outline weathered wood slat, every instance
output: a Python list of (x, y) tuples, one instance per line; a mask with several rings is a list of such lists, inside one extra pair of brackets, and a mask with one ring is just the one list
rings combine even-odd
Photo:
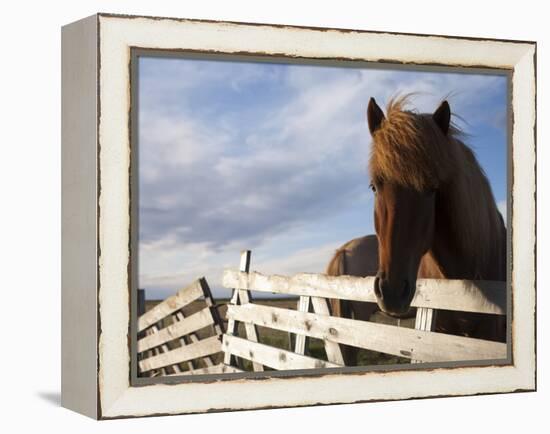
[[(153, 377), (163, 375), (167, 375), (166, 367), (165, 369), (164, 367), (159, 370), (157, 370), (148, 372), (148, 376)], [(156, 356), (162, 353), (161, 348), (154, 348), (144, 354), (147, 356), (145, 357), (149, 358), (155, 356)], [(158, 328), (154, 324), (153, 326), (146, 330), (145, 332), (147, 336), (152, 335), (153, 335)]]
[[(291, 277), (275, 275), (267, 276), (257, 272), (247, 273), (225, 269), (223, 276), (223, 285), (227, 288), (236, 287), (249, 290), (300, 296), (313, 296), (370, 302), (376, 302), (373, 288), (375, 277), (332, 276), (302, 273)], [(435, 279), (418, 279), (416, 294), (411, 306), (471, 312), (506, 315), (506, 282)]]
[[(183, 346), (189, 345), (189, 343), (195, 343), (199, 341), (198, 335), (192, 332), (188, 336), (180, 338), (180, 344)], [(202, 358), (202, 359), (205, 364), (209, 367), (213, 366), (214, 364), (210, 356), (206, 356)], [(181, 310), (178, 312), (176, 312), (175, 316), (178, 321), (183, 321), (185, 318)], [(193, 361), (189, 361), (187, 366), (191, 369), (195, 368)]]
[[(170, 348), (165, 344), (161, 344), (159, 348), (156, 350), (160, 349), (160, 353), (166, 353), (170, 351)], [(175, 373), (180, 373), (181, 371), (179, 364), (175, 364), (170, 366), (171, 370)], [(152, 325), (154, 326), (151, 326), (150, 330), (152, 330), (154, 337), (159, 331), (159, 329), (157, 325)], [(168, 372), (166, 368), (162, 368), (160, 372), (164, 375), (167, 375), (167, 371)]]
[(228, 306), (227, 316), (236, 320), (253, 322), (258, 325), (310, 336), (318, 339), (329, 340), (357, 347), (427, 362), (455, 361), (491, 359), (500, 359), (506, 357), (506, 344), (438, 333), (422, 331), (363, 321), (306, 313), (280, 308), (249, 304), (244, 306)]
[[(327, 355), (328, 360), (341, 365), (345, 364), (341, 349), (338, 343), (332, 340), (324, 340), (325, 351)], [(321, 315), (330, 316), (330, 311), (327, 299), (319, 297), (311, 297), (312, 304), (314, 312)]]
[[(305, 369), (336, 367), (342, 366), (333, 363), (298, 354), (241, 338), (229, 335), (223, 335), (223, 342), (224, 350), (239, 357), (247, 359), (272, 368), (278, 370)], [(249, 304), (245, 307), (256, 307), (255, 305)]]
[(138, 341), (138, 352), (144, 351), (193, 332), (212, 324), (214, 324), (214, 319), (210, 307), (206, 307), (200, 311), (180, 321), (176, 321), (171, 325), (162, 329), (155, 333), (144, 337)]
[[(231, 301), (232, 304), (240, 304), (242, 305), (250, 303), (250, 294), (249, 290), (243, 289), (235, 285), (233, 295)], [(251, 258), (251, 250), (245, 250), (241, 252), (240, 260), (239, 271), (245, 273), (249, 273)], [(247, 339), (258, 343), (258, 334), (255, 325), (250, 323), (244, 323)], [(237, 331), (238, 325), (236, 322), (228, 319), (227, 334), (231, 335), (235, 335)], [(253, 370), (256, 372), (260, 372), (264, 370), (263, 366), (253, 360)], [(225, 353), (224, 356), (224, 363), (227, 365), (231, 365), (232, 359), (231, 354)]]
[(415, 329), (419, 330), (428, 331), (434, 331), (435, 314), (435, 310), (428, 308), (418, 308), (417, 310), (415, 322)]
[[(425, 331), (433, 331), (434, 329), (435, 317), (435, 313), (434, 309), (426, 308), (417, 308), (415, 323), (415, 329)], [(419, 360), (412, 359), (410, 363), (420, 363), (423, 361)]]
[[(306, 346), (307, 336), (305, 335), (295, 335), (295, 345), (294, 352), (298, 354), (304, 355)], [(301, 312), (308, 312), (310, 304), (310, 297), (306, 296), (300, 296), (298, 303), (297, 310)]]
[(191, 370), (184, 371), (178, 374), (169, 374), (169, 376), (182, 375), (199, 375), (212, 374), (229, 373), (233, 373), (244, 372), (236, 367), (226, 365), (222, 363), (209, 367), (199, 368)]
[[(249, 271), (251, 256), (251, 250), (246, 250), (241, 252), (240, 262), (239, 269), (240, 272), (248, 273)], [(232, 319), (228, 319), (227, 328), (226, 333), (230, 335), (235, 335), (237, 331), (238, 324)], [(239, 304), (240, 297), (240, 292), (238, 287), (231, 287), (233, 290), (233, 294), (231, 298), (230, 303), (235, 305)], [(227, 366), (231, 364), (231, 355), (225, 352), (224, 358), (224, 362)], [(247, 291), (243, 291), (243, 300), (244, 298), (248, 304), (249, 301)]]
[(170, 352), (161, 354), (139, 361), (139, 365), (142, 372), (148, 371), (152, 369), (160, 368), (213, 354), (221, 351), (221, 344), (219, 336), (213, 336), (199, 341), (199, 342), (171, 350)]
[[(185, 288), (181, 289), (177, 294), (166, 299), (139, 317), (138, 324), (138, 331), (141, 331), (164, 318), (204, 295), (205, 292), (203, 287), (207, 285), (204, 278), (200, 278)], [(207, 300), (207, 304), (210, 304)]]
[[(177, 340), (180, 344), (180, 346), (185, 346), (192, 342), (190, 338), (191, 334), (195, 334), (193, 333), (190, 334), (186, 336), (182, 336)], [(185, 317), (183, 314), (181, 309), (171, 316), (174, 322), (183, 320)], [(192, 360), (190, 360), (184, 363), (187, 365), (188, 370), (192, 370), (196, 368), (195, 362)]]

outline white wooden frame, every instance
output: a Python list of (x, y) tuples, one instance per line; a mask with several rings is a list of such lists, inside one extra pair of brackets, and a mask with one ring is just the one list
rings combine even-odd
[[(531, 390), (536, 388), (535, 325), (535, 92), (536, 45), (531, 42), (506, 41), (245, 24), (105, 15), (99, 14), (64, 27), (62, 42), (63, 64), (63, 140), (62, 345), (62, 405), (97, 419), (166, 414), (193, 413), (232, 409), (244, 409), (401, 399), (447, 395), (463, 395)], [(221, 374), (219, 380), (173, 384), (132, 385), (130, 371), (130, 306), (128, 265), (130, 260), (130, 191), (129, 170), (130, 162), (129, 99), (131, 47), (196, 52), (278, 55), (312, 59), (342, 59), (422, 65), (442, 65), (458, 67), (502, 68), (512, 72), (512, 106), (513, 110), (511, 179), (521, 181), (512, 183), (510, 221), (512, 230), (512, 362), (504, 366), (471, 366), (391, 371), (354, 371), (344, 375), (327, 370), (313, 376), (297, 375), (291, 379), (275, 377), (267, 379), (243, 378), (237, 374)]]

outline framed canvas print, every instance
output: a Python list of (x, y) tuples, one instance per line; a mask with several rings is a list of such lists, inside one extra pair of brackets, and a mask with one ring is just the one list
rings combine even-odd
[(99, 14), (65, 26), (62, 31), (62, 405), (97, 419), (526, 391), (536, 389), (535, 296), (535, 220), (536, 44), (529, 42)]

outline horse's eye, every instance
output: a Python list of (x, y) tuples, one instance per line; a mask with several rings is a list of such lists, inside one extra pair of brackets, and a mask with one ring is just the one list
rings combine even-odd
[(375, 187), (374, 183), (370, 183), (369, 186), (369, 187), (375, 194), (376, 190), (376, 185)]

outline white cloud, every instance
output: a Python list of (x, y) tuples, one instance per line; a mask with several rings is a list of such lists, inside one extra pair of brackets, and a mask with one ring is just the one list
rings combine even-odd
[(291, 275), (304, 272), (311, 273), (324, 273), (329, 262), (332, 256), (341, 243), (339, 242), (334, 242), (318, 246), (305, 248), (293, 251), (286, 255), (274, 258), (262, 263), (261, 272), (267, 274), (278, 274)]
[[(149, 289), (149, 297), (162, 298), (200, 277), (205, 276), (216, 296), (227, 296), (228, 291), (222, 289), (222, 273), (225, 268), (237, 269), (239, 262), (239, 252), (247, 247), (240, 243), (233, 243), (225, 246), (220, 250), (214, 251), (204, 244), (197, 243), (187, 244), (180, 243), (176, 244), (169, 240), (163, 240), (143, 246), (140, 252), (140, 269), (145, 268), (150, 271), (140, 273), (140, 286)], [(319, 246), (303, 248), (288, 253), (282, 252), (275, 256), (271, 254), (265, 255), (265, 248), (252, 251), (252, 269), (267, 273), (274, 273), (290, 275), (300, 272), (323, 272), (332, 254), (338, 246), (340, 242), (332, 242)], [(275, 244), (285, 241), (286, 235), (270, 239), (268, 243)]]

